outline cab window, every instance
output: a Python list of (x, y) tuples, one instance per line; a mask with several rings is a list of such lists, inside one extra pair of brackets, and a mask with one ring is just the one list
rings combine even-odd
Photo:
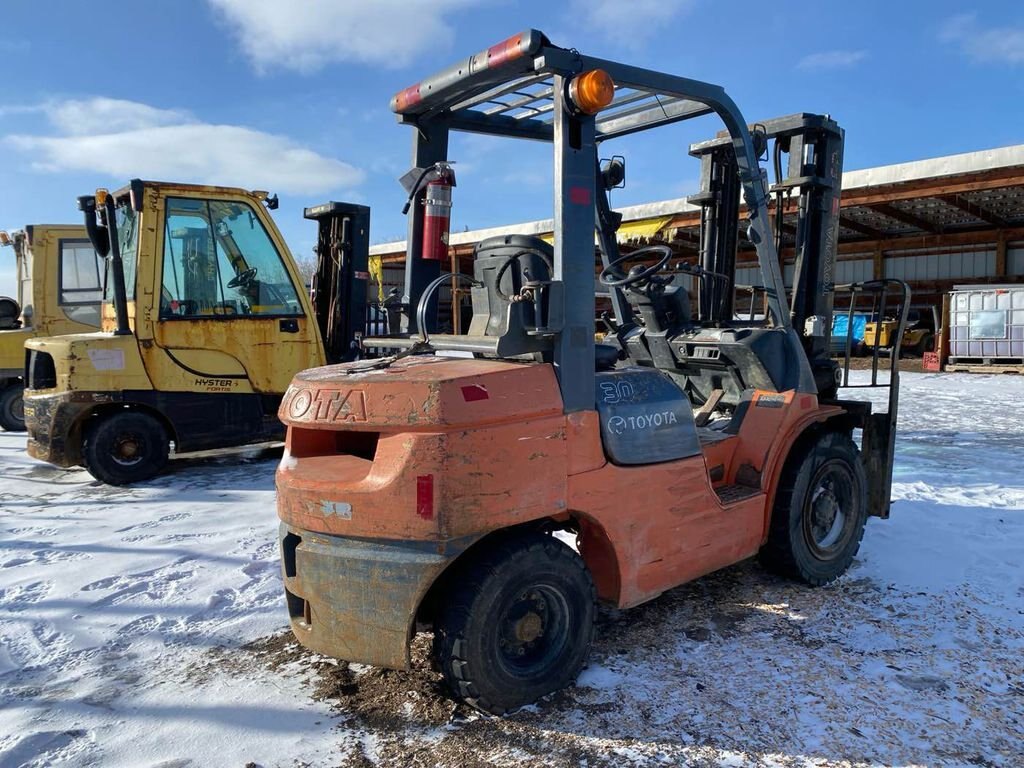
[(209, 317), (293, 316), (303, 314), (297, 293), (280, 256), (256, 212), (246, 203), (185, 198), (169, 198), (166, 205), (160, 314), (162, 319)]
[(100, 323), (100, 303), (103, 297), (102, 272), (104, 265), (101, 259), (87, 240), (61, 240), (59, 245), (60, 253), (60, 263), (59, 276), (60, 281), (59, 302), (65, 315), (71, 320), (99, 327)]
[[(138, 215), (125, 200), (117, 207), (116, 222), (118, 235), (119, 251), (121, 256), (127, 300), (135, 300), (135, 279), (138, 256), (137, 251), (138, 229)], [(114, 281), (110, 279), (104, 279), (104, 301), (110, 303), (114, 302)]]

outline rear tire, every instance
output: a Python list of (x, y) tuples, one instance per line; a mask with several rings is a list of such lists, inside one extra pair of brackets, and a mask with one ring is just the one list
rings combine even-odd
[(502, 543), (465, 565), (454, 577), (452, 589), (435, 623), (434, 658), (455, 695), (479, 709), (499, 716), (573, 683), (588, 658), (593, 633), (596, 604), (594, 583), (580, 556), (559, 540), (541, 533), (518, 536)]
[(12, 383), (0, 391), (0, 427), (9, 432), (22, 432), (26, 430), (24, 414), (23, 393), (24, 389), (21, 383)]
[(858, 550), (866, 522), (866, 476), (857, 448), (848, 435), (831, 431), (791, 454), (784, 468), (777, 492), (767, 542), (758, 555), (768, 570), (818, 586), (831, 582), (847, 570)]
[(125, 485), (146, 480), (158, 474), (168, 461), (169, 441), (163, 426), (153, 417), (144, 413), (125, 411), (104, 418), (88, 430), (82, 452), (85, 467), (95, 479), (111, 485)]

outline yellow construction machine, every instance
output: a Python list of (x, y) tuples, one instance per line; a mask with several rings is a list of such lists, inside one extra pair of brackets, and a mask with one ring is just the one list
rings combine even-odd
[(90, 243), (83, 225), (30, 225), (10, 233), (0, 230), (0, 246), (10, 246), (14, 252), (16, 272), (16, 298), (0, 297), (0, 428), (9, 431), (23, 431), (25, 427), (23, 404), (25, 342), (31, 338), (90, 331), (99, 328), (104, 264)]
[[(933, 351), (940, 328), (937, 308), (933, 305), (923, 305), (910, 308), (906, 325), (901, 338), (901, 352), (920, 357), (926, 352)], [(883, 320), (868, 320), (865, 325), (864, 334), (864, 347), (867, 351), (873, 348), (889, 349), (894, 345), (898, 328), (900, 324), (896, 318), (887, 318)]]
[(165, 465), (172, 445), (177, 454), (281, 439), (284, 431), (275, 413), (295, 372), (349, 356), (360, 318), (364, 317), (369, 208), (334, 202), (306, 210), (306, 217), (319, 220), (322, 250), (313, 298), (307, 294), (292, 256), (268, 212), (278, 201), (264, 192), (215, 186), (136, 181), (112, 194), (102, 190), (78, 199), (91, 243), (110, 262), (102, 305), (102, 331), (35, 339), (27, 344), (25, 413), (30, 455), (60, 466), (84, 465), (94, 477), (109, 484), (125, 484), (152, 477)]

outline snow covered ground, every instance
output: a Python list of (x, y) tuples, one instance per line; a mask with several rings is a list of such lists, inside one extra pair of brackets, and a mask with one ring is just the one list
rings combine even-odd
[(637, 610), (602, 612), (591, 663), (575, 687), (505, 719), (482, 718), (445, 698), (425, 659), (426, 637), (417, 641), (418, 668), (406, 674), (338, 664), (304, 653), (288, 641), (278, 567), (273, 482), (274, 454), (250, 451), (214, 459), (176, 461), (171, 473), (135, 488), (100, 487), (83, 471), (61, 471), (26, 458), (23, 436), (0, 434), (0, 766), (124, 766), (547, 765), (723, 765), (727, 766), (908, 765), (1021, 766), (1024, 755), (1024, 378), (909, 373), (905, 379), (891, 521), (871, 520), (855, 567), (834, 586), (814, 590), (766, 575), (755, 563), (744, 563), (671, 592)]

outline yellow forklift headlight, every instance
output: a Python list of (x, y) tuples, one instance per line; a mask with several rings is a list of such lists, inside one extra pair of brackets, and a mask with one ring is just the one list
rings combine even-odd
[(12, 241), (10, 235), (5, 231), (0, 230), (0, 246), (7, 246), (11, 245)]
[(97, 207), (103, 207), (106, 203), (107, 199), (109, 195), (109, 191), (104, 188), (98, 188), (95, 192), (95, 198)]

